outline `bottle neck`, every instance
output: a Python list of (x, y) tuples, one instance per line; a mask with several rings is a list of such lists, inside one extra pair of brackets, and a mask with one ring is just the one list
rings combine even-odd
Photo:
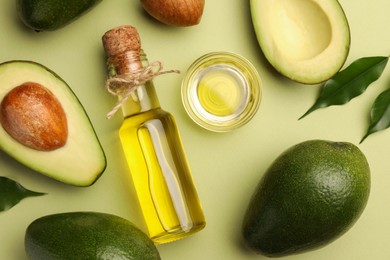
[[(146, 112), (153, 109), (160, 108), (159, 100), (158, 99), (153, 82), (151, 79), (144, 84), (137, 87), (123, 104), (122, 107), (123, 116), (127, 117), (141, 113)], [(110, 57), (108, 61), (110, 73), (118, 75), (135, 74), (143, 70), (143, 68), (147, 67), (149, 64), (145, 54), (144, 54), (142, 50), (140, 52), (130, 51), (120, 55), (114, 57)]]
[(149, 111), (153, 109), (160, 108), (159, 101), (155, 90), (153, 82), (150, 80), (143, 85), (139, 86), (133, 93), (126, 101), (122, 106), (122, 112), (124, 117), (128, 117), (137, 114)]

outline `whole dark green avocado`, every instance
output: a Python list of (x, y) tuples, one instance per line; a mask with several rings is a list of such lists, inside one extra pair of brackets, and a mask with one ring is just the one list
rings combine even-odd
[(28, 226), (25, 236), (25, 250), (30, 260), (68, 260), (72, 259), (83, 260), (106, 260), (110, 259), (131, 260), (157, 260), (161, 259), (158, 251), (156, 247), (149, 237), (129, 221), (118, 216), (110, 214), (97, 212), (69, 212), (50, 215), (39, 218), (34, 221)]
[(37, 31), (51, 31), (56, 30), (65, 26), (72, 22), (101, 2), (103, 0), (17, 0), (17, 10), (20, 17), (24, 24)]
[(303, 252), (316, 249), (326, 245), (335, 240), (351, 228), (361, 215), (367, 203), (370, 190), (370, 172), (369, 165), (363, 153), (354, 144), (343, 142), (335, 142), (320, 140), (310, 140), (293, 146), (280, 155), (273, 163), (262, 178), (250, 202), (244, 218), (242, 230), (245, 244), (255, 252), (271, 257), (279, 257)]

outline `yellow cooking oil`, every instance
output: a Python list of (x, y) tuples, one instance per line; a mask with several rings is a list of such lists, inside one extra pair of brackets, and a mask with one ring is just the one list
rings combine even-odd
[(121, 106), (124, 118), (119, 131), (119, 135), (139, 204), (144, 217), (148, 235), (157, 244), (171, 242), (190, 235), (204, 228), (205, 220), (202, 209), (175, 120), (172, 115), (161, 108), (153, 82), (153, 78), (162, 74), (174, 72), (176, 70), (164, 71), (161, 62), (157, 61), (149, 64), (146, 55), (142, 50), (140, 38), (136, 29), (131, 26), (119, 26), (106, 32), (103, 37), (103, 46), (108, 57), (107, 61), (109, 77), (106, 83), (106, 89), (112, 94), (119, 97), (119, 102), (107, 116), (111, 117)]
[(204, 109), (209, 113), (213, 115), (220, 116), (227, 116), (232, 114), (239, 110), (240, 106), (245, 98), (245, 94), (242, 88), (242, 81), (237, 77), (233, 74), (223, 69), (215, 69), (211, 70), (207, 73), (200, 79), (197, 91), (199, 102)]
[(218, 132), (224, 132), (232, 130), (244, 125), (254, 116), (258, 109), (260, 103), (262, 90), (259, 76), (254, 66), (246, 59), (236, 54), (225, 52), (213, 52), (202, 56), (193, 63), (188, 69), (182, 83), (181, 93), (184, 106), (189, 116), (199, 125), (206, 129)]
[(151, 110), (128, 117), (124, 121), (120, 129), (119, 133), (139, 202), (148, 230), (150, 238), (157, 244), (167, 243), (187, 236), (202, 229), (205, 225), (205, 220), (198, 196), (193, 181), (174, 118), (168, 113), (159, 108)]

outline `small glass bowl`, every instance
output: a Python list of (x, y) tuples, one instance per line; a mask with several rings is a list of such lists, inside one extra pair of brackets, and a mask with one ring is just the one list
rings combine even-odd
[(249, 61), (238, 55), (227, 52), (212, 52), (201, 57), (194, 62), (188, 69), (184, 79), (182, 80), (181, 93), (182, 99), (185, 109), (192, 120), (203, 128), (217, 132), (225, 132), (230, 131), (246, 124), (255, 114), (259, 107), (262, 94), (262, 86), (260, 78), (255, 68)]

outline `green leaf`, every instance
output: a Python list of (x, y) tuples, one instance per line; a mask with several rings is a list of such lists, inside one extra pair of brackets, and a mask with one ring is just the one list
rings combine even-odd
[(338, 72), (334, 77), (330, 79), (324, 84), (320, 95), (312, 107), (302, 116), (298, 119), (301, 119), (317, 109), (327, 107), (333, 105), (341, 105), (349, 102), (350, 100), (364, 92), (370, 84), (377, 80), (382, 74), (387, 64), (389, 57), (378, 56), (376, 57), (367, 57), (358, 59), (342, 71)]
[(390, 127), (390, 89), (388, 89), (381, 93), (375, 100), (371, 109), (371, 116), (370, 114), (371, 120), (370, 125), (365, 135), (360, 142), (361, 143), (371, 134), (385, 129), (389, 127)]
[(16, 182), (6, 177), (0, 176), (0, 211), (3, 211), (7, 210), (11, 208), (18, 203), (23, 199), (27, 197), (29, 197), (45, 195), (45, 193), (41, 193), (32, 191), (24, 188), (23, 186)]

